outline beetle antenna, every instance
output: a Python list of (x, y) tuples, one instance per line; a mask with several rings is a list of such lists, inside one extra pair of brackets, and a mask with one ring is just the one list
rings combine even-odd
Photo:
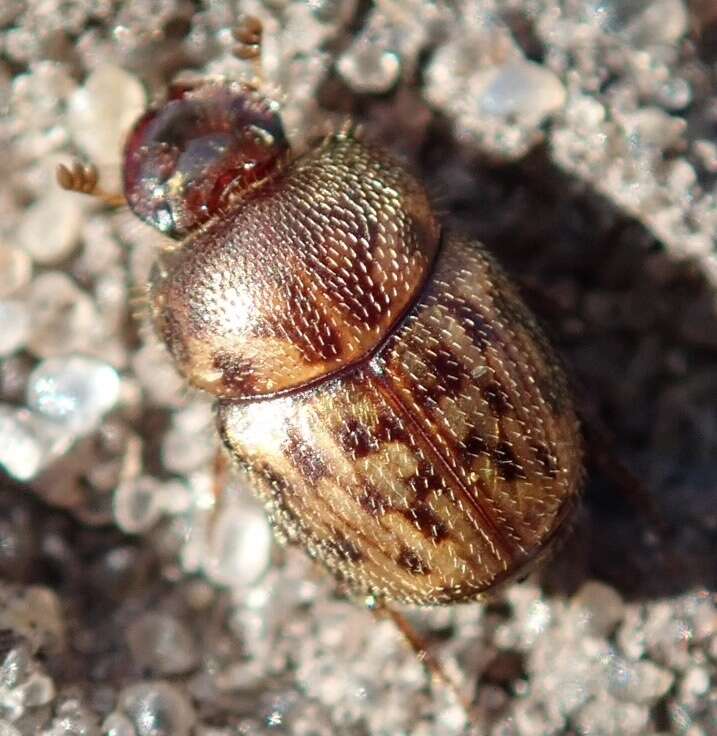
[(56, 179), (60, 187), (68, 191), (76, 192), (92, 196), (113, 207), (125, 205), (127, 201), (123, 195), (103, 191), (99, 186), (99, 173), (97, 168), (93, 163), (84, 164), (76, 158), (71, 165), (58, 164), (56, 171)]
[(233, 29), (232, 34), (236, 42), (232, 53), (239, 59), (252, 61), (255, 74), (260, 82), (264, 80), (263, 68), (261, 62), (261, 50), (263, 30), (263, 24), (257, 17), (249, 15), (245, 15), (239, 18), (237, 26)]

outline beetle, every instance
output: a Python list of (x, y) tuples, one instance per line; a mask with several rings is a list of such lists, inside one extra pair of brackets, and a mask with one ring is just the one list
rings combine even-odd
[[(123, 197), (136, 215), (168, 236), (167, 247), (158, 253), (148, 287), (151, 321), (178, 369), (189, 384), (216, 396), (216, 423), (225, 448), (265, 506), (278, 539), (301, 546), (353, 594), (383, 604), (445, 605), (470, 601), (527, 572), (551, 550), (572, 519), (582, 488), (583, 456), (580, 426), (562, 366), (515, 286), (481, 244), (442, 227), (423, 184), (387, 152), (362, 140), (347, 126), (296, 157), (291, 153), (277, 103), (264, 95), (260, 84), (223, 80), (171, 85), (166, 100), (150, 108), (133, 126), (124, 149)], [(58, 180), (66, 189), (99, 193), (96, 171), (79, 166), (58, 169)], [(262, 25), (249, 18), (238, 28), (239, 56), (258, 58)]]

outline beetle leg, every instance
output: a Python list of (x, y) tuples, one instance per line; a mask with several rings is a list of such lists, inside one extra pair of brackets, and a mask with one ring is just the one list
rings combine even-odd
[(230, 464), (226, 453), (222, 447), (218, 447), (215, 453), (212, 465), (212, 493), (214, 497), (214, 505), (215, 513), (219, 506), (223, 493), (228, 486)]
[(462, 707), (471, 726), (477, 726), (477, 714), (474, 704), (459, 685), (445, 669), (440, 661), (430, 650), (426, 641), (404, 616), (386, 603), (371, 601), (369, 607), (377, 619), (386, 619), (391, 621), (414, 652), (418, 660), (422, 663), (433, 678), (439, 681), (451, 691)]
[(59, 163), (56, 169), (56, 180), (63, 189), (92, 196), (111, 206), (121, 206), (126, 204), (126, 200), (123, 195), (103, 191), (99, 186), (99, 172), (93, 163), (85, 164), (76, 159), (70, 167)]

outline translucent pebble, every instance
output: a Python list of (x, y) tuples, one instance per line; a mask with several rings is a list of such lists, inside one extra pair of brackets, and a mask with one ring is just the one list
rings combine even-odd
[(206, 572), (216, 581), (228, 585), (250, 585), (259, 579), (269, 566), (272, 542), (272, 533), (264, 510), (258, 504), (248, 503), (240, 507), (232, 506), (224, 509), (213, 527), (209, 544), (209, 559)]
[(151, 476), (142, 476), (122, 482), (115, 491), (113, 502), (113, 511), (116, 522), (124, 530), (130, 533), (137, 533), (148, 530), (158, 521), (162, 514), (162, 484)]
[(172, 472), (184, 474), (193, 471), (209, 461), (212, 457), (216, 449), (216, 438), (210, 427), (204, 428), (201, 432), (190, 434), (176, 427), (166, 433), (162, 443), (162, 460), (164, 467)]
[(0, 356), (6, 356), (12, 354), (24, 345), (29, 334), (30, 328), (29, 311), (27, 305), (19, 301), (13, 300), (0, 301), (0, 324), (2, 328), (0, 332)]
[(43, 731), (42, 736), (99, 736), (99, 730), (96, 718), (76, 699), (70, 698), (55, 708), (55, 716), (50, 727)]
[(21, 732), (17, 728), (7, 721), (4, 720), (0, 720), (0, 736), (22, 736)]
[(102, 66), (94, 71), (85, 82), (83, 86), (72, 95), (69, 106), (69, 126), (73, 139), (85, 152), (90, 160), (99, 166), (116, 164), (120, 161), (124, 139), (130, 127), (144, 111), (146, 100), (145, 92), (137, 78), (120, 68), (113, 66)]
[(25, 481), (32, 479), (45, 467), (52, 458), (62, 450), (62, 445), (68, 443), (57, 433), (57, 427), (52, 425), (46, 420), (27, 410), (0, 404), (0, 436), (3, 440), (0, 444), (0, 466), (4, 467), (7, 473), (18, 480)]
[(684, 676), (680, 684), (680, 693), (683, 699), (689, 702), (698, 702), (701, 697), (710, 690), (710, 675), (705, 667), (694, 666), (685, 672)]
[(82, 356), (49, 358), (41, 363), (30, 374), (27, 389), (27, 405), (75, 434), (85, 434), (95, 429), (102, 415), (114, 407), (120, 396), (120, 380), (116, 370), (109, 365), (96, 359)]
[(589, 581), (582, 586), (571, 601), (571, 609), (579, 616), (591, 633), (597, 636), (608, 636), (623, 617), (624, 607), (621, 596), (611, 587), (599, 582)]
[(197, 663), (197, 653), (194, 641), (187, 627), (171, 615), (156, 613), (147, 613), (132, 624), (128, 631), (128, 642), (135, 660), (154, 674), (163, 675), (171, 675), (183, 673), (192, 669)]
[(578, 726), (578, 732), (582, 734), (593, 734), (603, 736), (645, 736), (649, 716), (647, 708), (633, 703), (620, 703), (608, 697), (601, 696), (591, 701), (582, 709), (575, 719)]
[[(0, 631), (8, 629), (27, 640), (33, 651), (41, 648), (48, 652), (57, 653), (63, 649), (65, 642), (65, 632), (62, 608), (58, 596), (48, 588), (37, 586), (22, 588), (7, 586), (0, 589)], [(26, 665), (22, 647), (16, 647), (17, 655), (10, 670), (3, 672), (3, 677), (13, 670), (18, 681), (24, 679), (22, 670)]]
[(32, 271), (32, 262), (25, 250), (0, 243), (0, 298), (5, 298), (14, 294), (30, 282)]
[(646, 6), (644, 10), (630, 22), (626, 30), (628, 38), (635, 44), (639, 46), (670, 45), (678, 41), (688, 30), (690, 21), (687, 9), (682, 0), (651, 0)]
[(659, 667), (648, 660), (630, 661), (617, 656), (610, 659), (609, 672), (609, 684), (608, 689), (610, 693), (621, 700), (639, 703), (651, 703), (663, 696), (671, 688), (675, 676), (669, 671)]
[(23, 704), (27, 707), (36, 707), (44, 705), (50, 702), (55, 697), (55, 687), (53, 681), (47, 676), (37, 672), (30, 675), (30, 677), (18, 687), (21, 695)]
[(111, 713), (104, 721), (102, 725), (102, 730), (103, 736), (136, 736), (136, 732), (131, 722), (127, 716), (119, 713)]
[(6, 655), (0, 667), (0, 688), (7, 689), (13, 689), (26, 678), (30, 667), (31, 659), (28, 647), (27, 645), (20, 645), (10, 650)]
[(31, 330), (28, 342), (29, 349), (39, 357), (46, 357), (84, 351), (92, 344), (96, 336), (100, 323), (98, 315), (91, 298), (76, 285), (71, 278), (60, 272), (52, 271), (42, 274), (34, 279), (31, 286), (28, 300), (31, 316)]
[(175, 687), (168, 683), (159, 681), (138, 684), (126, 688), (120, 696), (119, 709), (125, 713), (133, 724), (136, 736), (188, 736), (195, 720), (195, 715), (189, 700)]
[(35, 262), (46, 265), (58, 262), (68, 256), (78, 243), (83, 218), (81, 198), (75, 194), (64, 191), (54, 185), (45, 196), (35, 202), (26, 210), (18, 230), (18, 242)]
[(169, 361), (167, 353), (155, 344), (149, 343), (134, 354), (132, 361), (133, 370), (152, 402), (163, 405), (175, 406), (181, 403), (184, 390), (184, 384), (180, 376)]
[(478, 74), (472, 82), (481, 112), (503, 118), (514, 118), (535, 125), (539, 124), (544, 118), (558, 110), (564, 105), (566, 96), (565, 89), (561, 82), (555, 74), (541, 65), (525, 60), (514, 60), (502, 66)]
[(355, 91), (362, 93), (382, 93), (388, 91), (397, 81), (400, 71), (400, 61), (397, 54), (365, 39), (361, 39), (339, 59), (337, 66), (338, 71)]

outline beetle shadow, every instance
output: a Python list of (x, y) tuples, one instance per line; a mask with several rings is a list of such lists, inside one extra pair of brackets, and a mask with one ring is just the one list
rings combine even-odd
[[(576, 385), (576, 397), (586, 424), (588, 472), (584, 503), (573, 532), (541, 575), (546, 591), (570, 594), (586, 579), (599, 579), (618, 589), (626, 599), (655, 599), (699, 588), (716, 589), (717, 510), (717, 309), (713, 290), (698, 263), (679, 260), (639, 221), (583, 181), (560, 170), (540, 147), (518, 163), (492, 166), (445, 135), (431, 136), (420, 160), (427, 180), (438, 184), (450, 225), (471, 234), (486, 245), (525, 287), (524, 296), (546, 326)], [(658, 534), (647, 505), (636, 498), (630, 485), (618, 486), (611, 476), (621, 462), (642, 481), (667, 530)], [(607, 454), (590, 439), (592, 425), (606, 427), (614, 443)], [(599, 467), (592, 461), (601, 454), (604, 458)]]

